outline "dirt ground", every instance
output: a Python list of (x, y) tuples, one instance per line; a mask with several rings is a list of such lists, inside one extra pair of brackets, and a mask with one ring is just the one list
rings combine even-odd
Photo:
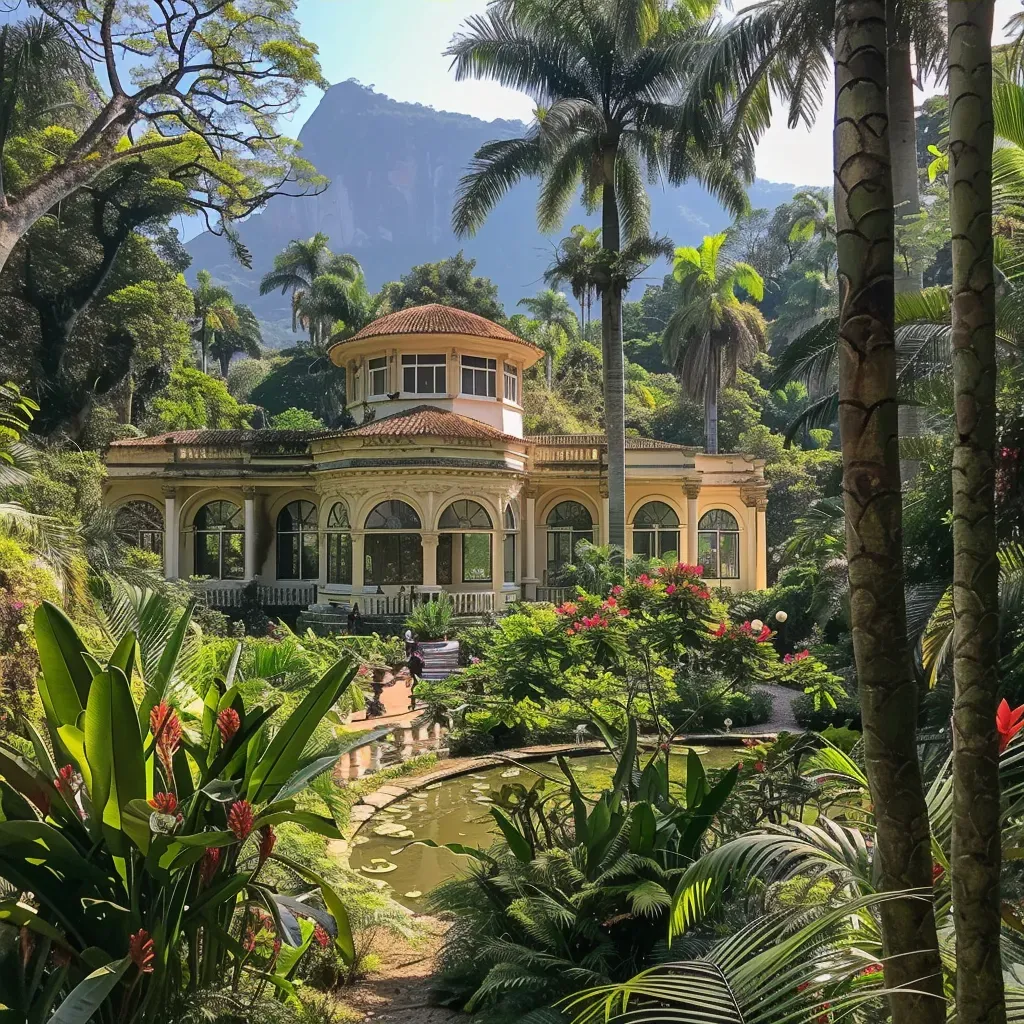
[(364, 1014), (362, 1019), (380, 1024), (455, 1024), (468, 1020), (464, 1014), (428, 1005), (429, 984), (435, 954), (440, 946), (446, 925), (434, 918), (422, 917), (420, 921), (427, 934), (413, 944), (388, 936), (374, 952), (382, 959), (380, 970), (343, 994), (346, 1007)]

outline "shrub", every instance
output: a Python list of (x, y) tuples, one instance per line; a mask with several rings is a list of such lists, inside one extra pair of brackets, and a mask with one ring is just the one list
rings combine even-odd
[[(283, 822), (340, 839), (334, 821), (298, 807), (296, 797), (334, 764), (338, 752), (312, 746), (313, 734), (354, 677), (355, 664), (341, 661), (330, 668), (271, 734), (268, 723), (274, 709), (248, 705), (230, 681), (218, 680), (207, 686), (196, 717), (172, 706), (178, 659), (188, 634), (188, 613), (176, 619), (162, 643), (126, 631), (103, 668), (69, 621), (53, 604), (45, 603), (35, 611), (35, 633), (42, 673), (37, 682), (53, 749), (29, 726), (36, 763), (0, 741), (0, 772), (6, 780), (0, 835), (0, 874), (17, 905), (18, 943), (0, 963), (0, 976), (11, 976), (17, 962), (34, 983), (3, 994), (18, 1019), (59, 1019), (114, 1019), (130, 1024), (159, 1020), (178, 999), (254, 972), (281, 992), (295, 994), (289, 977), (320, 929), (331, 934), (345, 958), (355, 959), (353, 939), (341, 899), (323, 876), (276, 851), (275, 827)], [(304, 898), (315, 890), (326, 910)]]
[(806, 729), (813, 731), (820, 731), (830, 726), (842, 727), (847, 725), (856, 730), (861, 729), (860, 707), (858, 701), (848, 696), (837, 697), (835, 708), (821, 702), (816, 708), (813, 694), (802, 694), (793, 701), (792, 709), (797, 722)]

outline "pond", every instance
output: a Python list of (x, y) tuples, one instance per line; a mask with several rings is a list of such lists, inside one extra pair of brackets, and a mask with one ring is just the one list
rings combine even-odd
[[(425, 895), (440, 882), (455, 875), (468, 861), (444, 849), (409, 844), (415, 840), (430, 839), (438, 843), (459, 843), (486, 849), (497, 836), (497, 828), (489, 810), (488, 792), (514, 780), (531, 787), (539, 772), (557, 781), (564, 778), (555, 761), (542, 761), (523, 766), (504, 765), (452, 778), (417, 791), (377, 812), (363, 827), (353, 843), (350, 865), (368, 877), (390, 886), (396, 898), (411, 909), (425, 911)], [(607, 753), (567, 759), (572, 771), (583, 792), (596, 793), (609, 784), (615, 763)], [(743, 757), (742, 748), (695, 748), (707, 769), (727, 768)], [(670, 755), (670, 778), (679, 783), (685, 779), (686, 751)]]

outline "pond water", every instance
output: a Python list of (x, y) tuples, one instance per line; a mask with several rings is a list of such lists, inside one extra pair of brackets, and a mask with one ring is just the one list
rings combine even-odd
[[(390, 887), (398, 901), (415, 910), (426, 910), (425, 895), (438, 883), (457, 874), (469, 859), (446, 850), (411, 844), (416, 840), (430, 839), (438, 843), (459, 843), (486, 849), (499, 833), (489, 810), (488, 792), (514, 781), (531, 787), (540, 773), (556, 781), (565, 779), (554, 760), (520, 765), (502, 765), (430, 785), (381, 810), (363, 826), (355, 840), (350, 859), (351, 866), (370, 878)], [(583, 792), (597, 793), (609, 784), (615, 763), (608, 754), (568, 758), (568, 763)], [(706, 768), (726, 768), (743, 758), (743, 748), (696, 748)], [(678, 783), (685, 780), (686, 748), (670, 755), (670, 779)]]

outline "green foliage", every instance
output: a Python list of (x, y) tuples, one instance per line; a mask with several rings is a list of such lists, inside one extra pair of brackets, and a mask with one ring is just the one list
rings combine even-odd
[(498, 288), (489, 278), (474, 276), (476, 261), (465, 257), (461, 251), (454, 256), (438, 262), (415, 266), (397, 282), (389, 282), (382, 287), (378, 297), (378, 314), (424, 304), (439, 303), (470, 311), (493, 321), (503, 321), (504, 310), (498, 298)]
[(247, 428), (254, 406), (240, 404), (232, 397), (223, 381), (211, 377), (199, 370), (180, 365), (172, 373), (166, 389), (153, 403), (156, 430), (201, 429), (228, 429)]
[[(293, 992), (288, 976), (311, 942), (315, 924), (333, 933), (339, 951), (351, 960), (355, 948), (343, 905), (325, 878), (275, 849), (274, 828), (281, 820), (337, 839), (334, 821), (297, 807), (296, 799), (317, 762), (329, 767), (338, 755), (307, 747), (321, 719), (351, 682), (356, 666), (345, 660), (333, 665), (272, 732), (266, 724), (274, 709), (247, 705), (231, 678), (213, 681), (186, 712), (167, 703), (188, 626), (188, 612), (147, 648), (130, 631), (122, 635), (105, 669), (87, 649), (71, 622), (51, 603), (36, 611), (35, 631), (42, 671), (38, 684), (53, 754), (33, 731), (34, 762), (0, 742), (5, 843), (0, 851), (0, 875), (12, 891), (3, 916), (24, 928), (18, 946), (0, 961), (0, 970), (40, 979), (38, 986), (4, 986), (23, 1014), (45, 1017), (58, 1005), (57, 1019), (158, 1019), (178, 996), (243, 976), (273, 977), (280, 993)], [(298, 883), (283, 887), (270, 879), (279, 868)], [(313, 887), (327, 910), (304, 898)], [(98, 985), (96, 972), (107, 972), (108, 984)], [(141, 687), (142, 699), (137, 706), (132, 687)], [(32, 849), (50, 852), (28, 858)]]
[(273, 429), (294, 430), (316, 430), (325, 428), (324, 422), (305, 409), (291, 407), (271, 417), (270, 425)]

